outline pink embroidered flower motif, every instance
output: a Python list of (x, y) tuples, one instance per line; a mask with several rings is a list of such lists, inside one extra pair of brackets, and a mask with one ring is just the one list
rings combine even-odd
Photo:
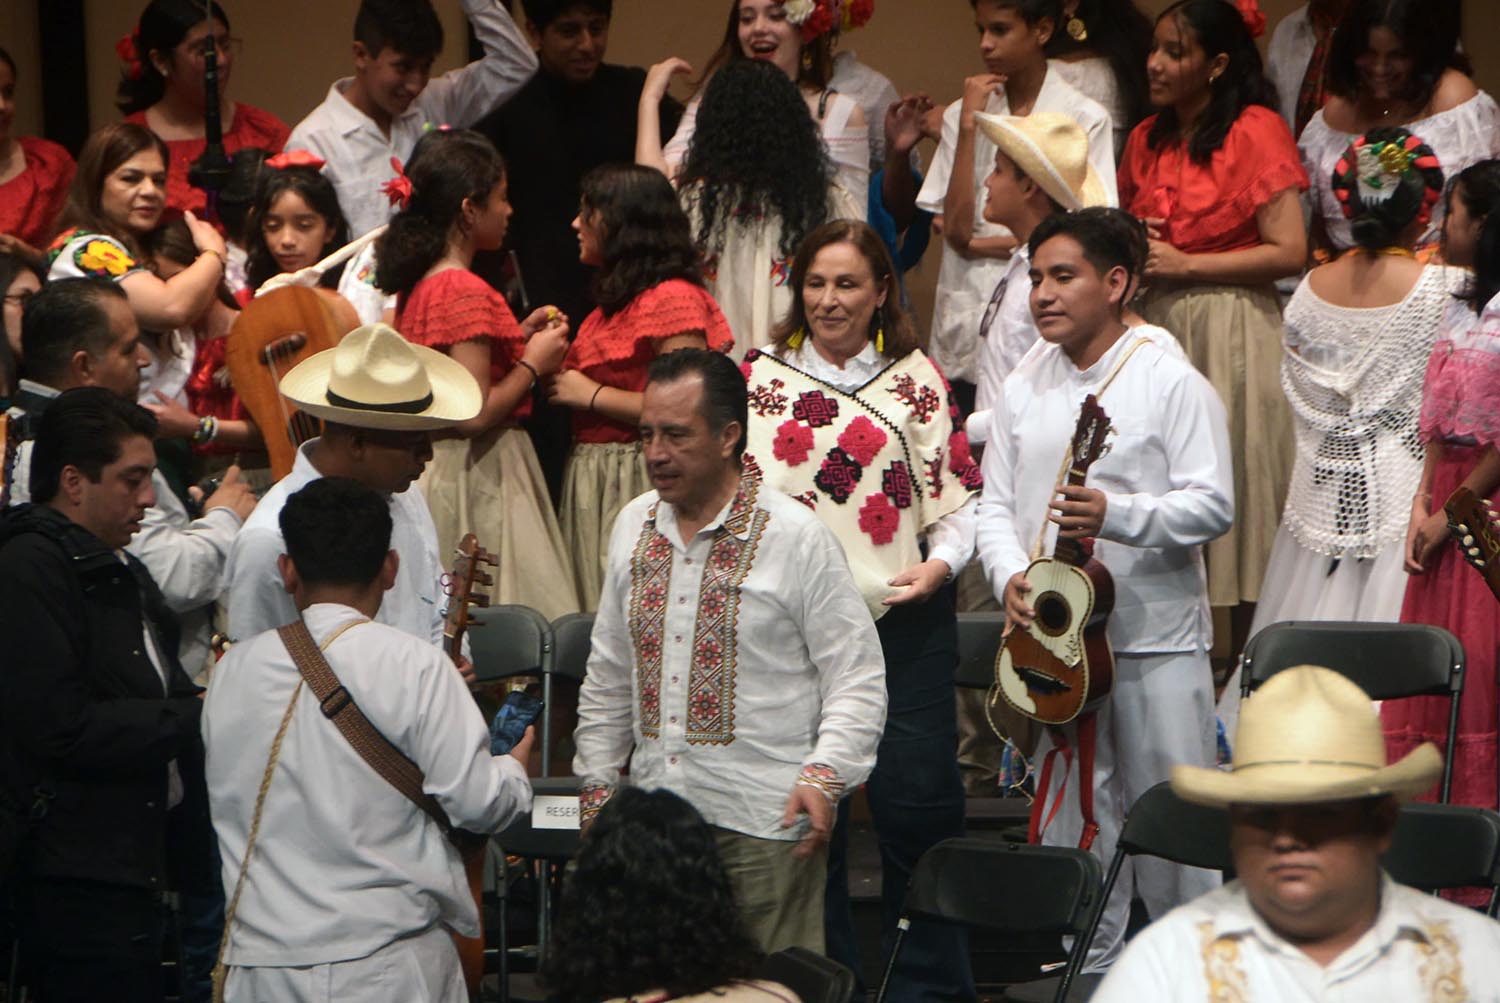
[(862, 466), (869, 466), (886, 443), (888, 435), (862, 414), (853, 420), (839, 437), (838, 445)]
[(692, 694), (689, 701), (690, 719), (689, 717), (690, 729), (695, 732), (705, 730), (717, 720), (720, 704), (719, 694), (712, 689), (704, 688)]
[(876, 545), (889, 544), (894, 538), (900, 523), (899, 511), (884, 494), (870, 494), (859, 511), (859, 526), (872, 540)]
[(884, 472), (882, 478), (882, 489), (898, 509), (905, 509), (911, 506), (913, 499), (913, 484), (910, 470), (904, 461), (894, 461)]
[(814, 479), (814, 484), (832, 499), (841, 504), (847, 502), (858, 482), (862, 473), (862, 468), (843, 449), (835, 448), (828, 453)]
[(795, 420), (787, 420), (779, 426), (773, 441), (773, 454), (776, 459), (791, 467), (795, 467), (805, 462), (814, 445), (813, 431)]
[(652, 564), (657, 564), (670, 558), (672, 549), (671, 544), (666, 538), (659, 535), (646, 547), (645, 559)]
[[(785, 385), (784, 380), (772, 379), (765, 385), (757, 384), (749, 387), (749, 406), (761, 417), (780, 417), (786, 410), (789, 397), (779, 392)], [(742, 371), (747, 368), (742, 364)]]
[(802, 392), (793, 406), (793, 417), (812, 428), (819, 428), (830, 424), (837, 418), (839, 411), (838, 402), (819, 391)]
[(663, 608), (666, 604), (666, 588), (664, 582), (658, 580), (647, 584), (642, 590), (640, 604), (643, 611), (650, 612)]
[(698, 608), (700, 617), (710, 619), (716, 618), (722, 615), (726, 607), (726, 597), (720, 589), (707, 589), (700, 593)]
[(654, 718), (660, 707), (659, 681), (642, 679), (641, 686), (640, 705), (644, 716)]
[(926, 386), (918, 386), (914, 378), (908, 374), (900, 374), (894, 378), (894, 382), (890, 389), (893, 395), (906, 404), (921, 424), (927, 424), (941, 406), (941, 401), (936, 391)]

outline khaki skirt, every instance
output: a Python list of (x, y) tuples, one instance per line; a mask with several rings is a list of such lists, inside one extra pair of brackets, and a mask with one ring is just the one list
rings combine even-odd
[(497, 555), (498, 565), (489, 571), (495, 582), (488, 590), (492, 604), (510, 603), (530, 606), (550, 620), (580, 609), (569, 560), (532, 443), (523, 429), (501, 426), (471, 440), (445, 439), (433, 443), (434, 455), (419, 482), (427, 498), (442, 550), (450, 554), (465, 534), (473, 532), (483, 548)]
[(1143, 318), (1173, 333), (1194, 365), (1216, 389), (1227, 412), (1235, 487), (1235, 520), (1229, 532), (1206, 547), (1210, 602), (1217, 607), (1257, 601), (1280, 519), (1294, 461), (1292, 416), (1280, 384), (1283, 332), (1280, 302), (1272, 286), (1184, 285), (1166, 284), (1149, 289), (1138, 306)]
[(562, 536), (571, 553), (576, 586), (585, 611), (596, 611), (607, 567), (608, 546), (615, 518), (627, 503), (651, 489), (640, 442), (628, 443), (577, 443), (571, 452), (565, 474), (560, 508)]

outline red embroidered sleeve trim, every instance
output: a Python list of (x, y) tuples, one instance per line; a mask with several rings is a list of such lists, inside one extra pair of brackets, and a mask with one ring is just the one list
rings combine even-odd
[(685, 280), (668, 280), (645, 291), (618, 313), (608, 317), (597, 310), (583, 323), (569, 364), (579, 369), (610, 363), (631, 361), (639, 355), (643, 346), (650, 345), (648, 356), (655, 356), (654, 343), (682, 334), (702, 332), (709, 348), (718, 351), (726, 351), (733, 346), (733, 336), (726, 319), (711, 295), (705, 290)]
[(502, 296), (473, 274), (456, 268), (424, 280), (417, 285), (399, 311), (396, 328), (411, 342), (431, 347), (441, 347), (481, 338), (487, 338), (522, 345), (526, 337)]

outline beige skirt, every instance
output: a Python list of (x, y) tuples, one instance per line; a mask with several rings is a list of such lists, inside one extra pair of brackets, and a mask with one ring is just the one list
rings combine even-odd
[(1168, 330), (1179, 340), (1193, 364), (1218, 392), (1227, 413), (1235, 484), (1235, 520), (1230, 532), (1209, 544), (1206, 553), (1210, 600), (1217, 607), (1257, 601), (1284, 504), (1294, 459), (1292, 416), (1280, 384), (1283, 335), (1281, 306), (1272, 286), (1252, 287), (1166, 284), (1149, 290), (1138, 307), (1145, 319)]
[(466, 533), (474, 533), (482, 547), (496, 555), (499, 564), (489, 571), (495, 582), (488, 590), (492, 604), (519, 603), (534, 608), (550, 620), (580, 610), (571, 567), (531, 441), (522, 429), (502, 426), (472, 440), (446, 439), (434, 442), (434, 456), (419, 482), (428, 501), (442, 550), (449, 554)]
[(560, 510), (563, 539), (571, 552), (576, 585), (585, 611), (596, 611), (607, 567), (608, 545), (615, 518), (626, 504), (651, 488), (640, 442), (630, 443), (578, 443), (573, 447), (565, 473)]

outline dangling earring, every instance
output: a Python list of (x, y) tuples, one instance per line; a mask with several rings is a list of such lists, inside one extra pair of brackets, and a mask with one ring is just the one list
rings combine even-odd
[(883, 322), (878, 324), (875, 342), (875, 346), (878, 354), (885, 354)]
[(813, 55), (810, 49), (804, 48), (801, 58), (801, 66), (804, 71), (810, 71), (813, 67)]
[(1087, 40), (1088, 34), (1085, 22), (1075, 14), (1067, 22), (1065, 28), (1069, 36), (1076, 42), (1083, 42)]
[(804, 341), (806, 336), (806, 332), (804, 327), (800, 327), (787, 338), (787, 346), (794, 350), (800, 350)]

